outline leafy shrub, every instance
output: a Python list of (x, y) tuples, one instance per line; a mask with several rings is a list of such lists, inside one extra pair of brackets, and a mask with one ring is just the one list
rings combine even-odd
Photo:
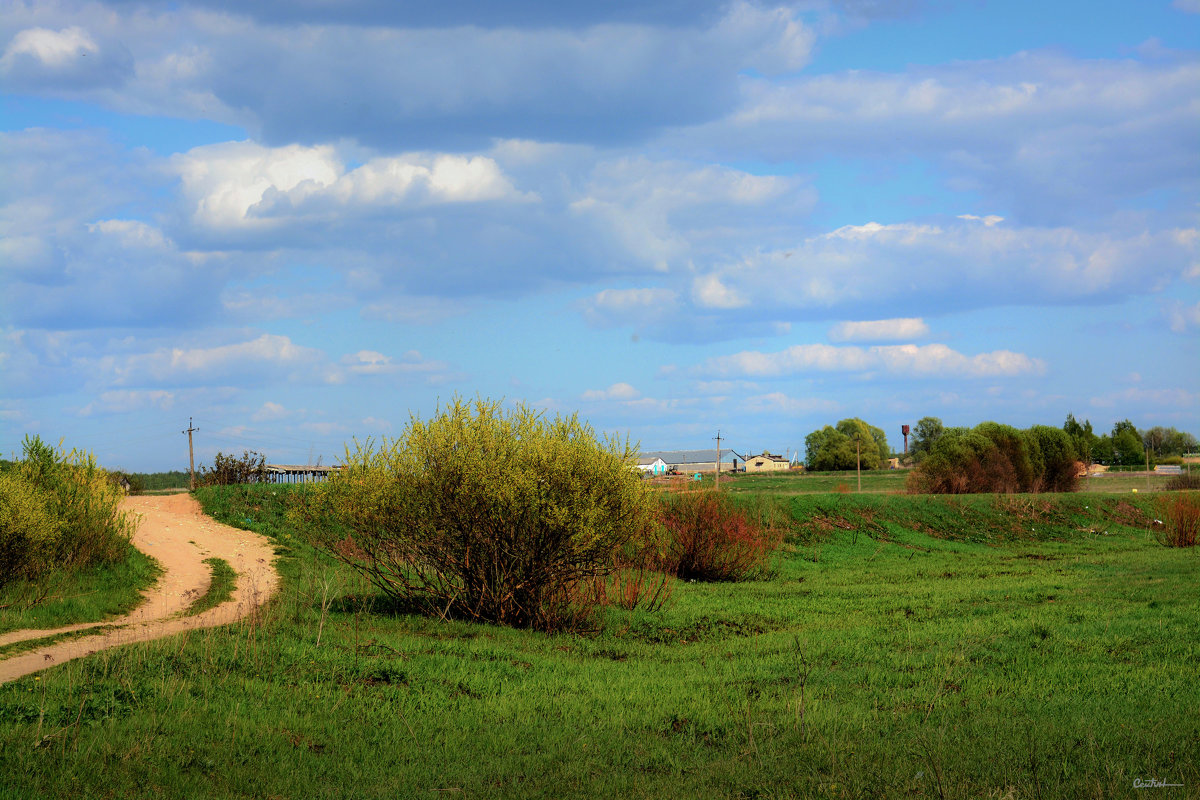
[(37, 488), (14, 472), (7, 471), (0, 474), (0, 585), (28, 571), (29, 564), (46, 562), (46, 553), (51, 551), (58, 532), (58, 527), (47, 509), (46, 498)]
[(1189, 494), (1160, 495), (1157, 502), (1157, 509), (1164, 528), (1157, 534), (1160, 542), (1170, 547), (1195, 547), (1200, 536), (1200, 496)]
[(119, 510), (123, 492), (115, 486), (89, 453), (50, 448), (38, 436), (28, 437), (23, 441), (23, 457), (4, 473), (0, 501), (0, 583), (16, 577), (35, 578), (53, 569), (70, 569), (99, 563), (119, 561), (126, 556), (129, 540), (136, 526), (135, 515)]
[(1200, 489), (1200, 475), (1181, 474), (1173, 477), (1168, 480), (1165, 485), (1165, 489), (1174, 491), (1185, 490), (1196, 490)]
[(779, 533), (764, 528), (735, 506), (731, 496), (717, 491), (702, 491), (664, 497), (659, 516), (660, 523), (665, 533), (660, 549), (660, 568), (683, 579), (714, 581), (735, 581), (749, 578), (765, 566), (770, 556), (781, 544)]
[(361, 571), (384, 592), (438, 614), (546, 630), (586, 627), (604, 597), (596, 582), (629, 565), (629, 559), (642, 550), (649, 528), (650, 499), (631, 463), (635, 451), (614, 439), (598, 440), (593, 430), (573, 416), (549, 419), (523, 405), (505, 414), (499, 402), (480, 399), (470, 404), (456, 398), (427, 422), (413, 417), (400, 437), (375, 446), (371, 440), (346, 453), (345, 469), (312, 491), (316, 505), (332, 510), (352, 534), (341, 541), (323, 542), (334, 554)]
[(241, 458), (219, 452), (215, 456), (214, 465), (210, 470), (202, 466), (198, 486), (223, 486), (265, 482), (267, 474), (265, 463), (265, 456), (253, 451), (245, 451)]

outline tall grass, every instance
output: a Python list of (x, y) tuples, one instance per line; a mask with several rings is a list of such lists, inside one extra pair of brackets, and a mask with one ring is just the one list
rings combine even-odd
[(1167, 494), (1159, 497), (1156, 505), (1162, 526), (1157, 535), (1163, 544), (1173, 547), (1195, 547), (1200, 536), (1200, 495), (1180, 492)]

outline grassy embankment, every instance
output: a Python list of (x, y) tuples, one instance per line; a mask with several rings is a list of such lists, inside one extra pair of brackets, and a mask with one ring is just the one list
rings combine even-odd
[(594, 636), (556, 636), (395, 614), (359, 577), (305, 545), (282, 517), (291, 488), (263, 487), (199, 492), (210, 514), (275, 537), (285, 584), (276, 602), (243, 624), (110, 651), (0, 688), (0, 796), (192, 797), (285, 796), (426, 797), (460, 791), (467, 796), (1012, 797), (1132, 796), (1134, 778), (1183, 783), (1186, 795), (1200, 791), (1200, 688), (1200, 597), (1195, 590), (1197, 551), (1162, 548), (1149, 532), (1153, 500), (1137, 494), (1006, 498), (747, 494), (746, 503), (788, 531), (788, 545), (771, 580), (741, 584), (678, 584), (673, 605), (660, 614), (612, 613), (606, 631)]
[(142, 590), (153, 583), (161, 571), (154, 561), (129, 544), (126, 560), (98, 565), (80, 570), (57, 570), (35, 580), (18, 579), (0, 587), (0, 633), (22, 629), (49, 629), (77, 623), (102, 621), (127, 614), (140, 603)]

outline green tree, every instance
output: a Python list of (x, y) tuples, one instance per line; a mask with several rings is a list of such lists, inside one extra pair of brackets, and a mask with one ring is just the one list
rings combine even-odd
[(523, 405), (505, 413), (500, 402), (480, 399), (470, 404), (457, 398), (427, 421), (413, 417), (400, 437), (375, 446), (371, 440), (346, 453), (344, 470), (316, 488), (317, 502), (335, 511), (352, 533), (348, 541), (326, 543), (333, 552), (366, 575), (383, 591), (435, 613), (540, 629), (572, 628), (585, 625), (598, 600), (592, 592), (597, 580), (621, 566), (623, 557), (648, 537), (651, 498), (631, 464), (636, 450), (614, 438), (601, 439), (575, 415), (551, 419)]
[(1144, 432), (1142, 438), (1144, 447), (1155, 456), (1181, 456), (1194, 450), (1197, 445), (1196, 438), (1190, 434), (1179, 431), (1173, 427), (1156, 426)]
[(832, 471), (853, 469), (855, 463), (854, 446), (849, 437), (832, 426), (828, 425), (823, 428), (814, 431), (805, 438), (806, 468), (811, 471)]
[(857, 418), (848, 418), (838, 422), (836, 427), (826, 426), (809, 434), (805, 439), (806, 455), (806, 467), (813, 471), (841, 471), (857, 469), (861, 450), (861, 465), (863, 469), (886, 469), (889, 452), (885, 432)]
[(1129, 427), (1118, 430), (1114, 427), (1114, 434), (1112, 438), (1112, 443), (1115, 463), (1125, 466), (1136, 466), (1144, 463), (1146, 455), (1142, 442), (1135, 429)]
[(917, 422), (912, 431), (912, 440), (909, 452), (914, 461), (918, 462), (928, 454), (936, 442), (943, 434), (945, 430), (941, 419), (931, 416), (927, 416), (922, 418)]
[(1033, 426), (1026, 431), (1032, 451), (1037, 451), (1037, 460), (1036, 471), (1038, 475), (1035, 490), (1060, 492), (1067, 491), (1074, 491), (1078, 484), (1077, 453), (1072, 439), (1065, 431), (1049, 426)]
[(1099, 438), (1094, 434), (1090, 420), (1085, 420), (1082, 425), (1069, 413), (1063, 427), (1064, 432), (1070, 437), (1078, 458), (1088, 464), (1092, 462), (1094, 448)]
[(1200, 442), (1198, 442), (1197, 437), (1190, 433), (1177, 431), (1171, 428), (1172, 433), (1169, 437), (1166, 447), (1166, 453), (1174, 455), (1183, 455), (1200, 451)]

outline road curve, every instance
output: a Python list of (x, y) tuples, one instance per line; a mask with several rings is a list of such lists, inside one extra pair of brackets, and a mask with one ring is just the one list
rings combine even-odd
[[(159, 563), (164, 571), (154, 586), (143, 592), (144, 601), (128, 616), (103, 622), (74, 625), (51, 630), (23, 630), (0, 634), (0, 645), (105, 625), (105, 631), (29, 650), (0, 661), (0, 684), (104, 649), (165, 637), (176, 633), (227, 624), (246, 617), (266, 602), (279, 586), (279, 577), (273, 565), (274, 553), (269, 540), (258, 534), (233, 528), (203, 515), (198, 502), (188, 494), (126, 498), (123, 508), (141, 515), (132, 543)], [(202, 561), (213, 556), (226, 560), (237, 573), (235, 592), (227, 602), (197, 615), (184, 617), (179, 615), (208, 589), (212, 569)]]

